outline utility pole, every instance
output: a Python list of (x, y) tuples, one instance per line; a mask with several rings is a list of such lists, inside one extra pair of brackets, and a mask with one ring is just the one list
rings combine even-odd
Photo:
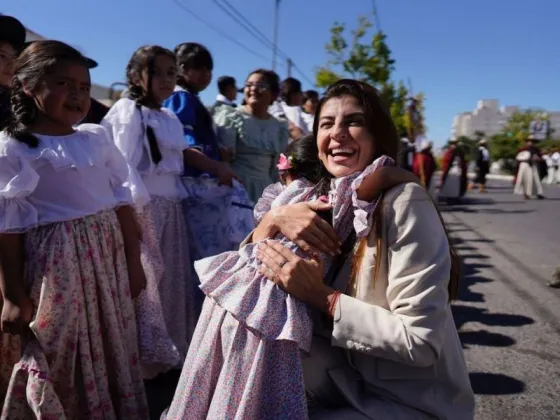
[(292, 74), (293, 62), (291, 58), (288, 58), (287, 61), (287, 77), (291, 77)]
[(275, 0), (274, 24), (273, 45), (273, 49), (272, 70), (276, 71), (277, 50), (278, 38), (278, 32), (279, 14), (280, 0)]

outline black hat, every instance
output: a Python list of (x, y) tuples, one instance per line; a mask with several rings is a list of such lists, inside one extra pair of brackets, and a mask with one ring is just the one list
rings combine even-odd
[(6, 42), (10, 44), (17, 50), (21, 50), (25, 42), (26, 34), (26, 30), (22, 23), (18, 20), (13, 17), (5, 15), (0, 15), (0, 41)]

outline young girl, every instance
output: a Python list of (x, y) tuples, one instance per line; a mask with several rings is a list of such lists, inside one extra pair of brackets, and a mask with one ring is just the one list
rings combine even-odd
[[(188, 193), (188, 198), (183, 202), (185, 215), (190, 235), (191, 257), (193, 261), (234, 249), (239, 245), (238, 236), (242, 240), (254, 227), (250, 225), (245, 227), (243, 222), (232, 224), (230, 218), (231, 214), (245, 214), (245, 219), (251, 220), (251, 209), (232, 208), (232, 195), (245, 193), (243, 187), (236, 181), (237, 177), (227, 162), (223, 161), (225, 157), (219, 147), (215, 127), (210, 113), (199, 98), (199, 94), (206, 89), (211, 80), (213, 65), (213, 59), (207, 48), (197, 43), (182, 43), (175, 48), (177, 65), (179, 71), (176, 90), (163, 104), (176, 114), (183, 126), (185, 140), (189, 147), (184, 150), (185, 164), (185, 172), (182, 181)], [(238, 232), (232, 232), (232, 227), (236, 227)]]
[(37, 41), (27, 47), (18, 59), (11, 94), (12, 112), (5, 130), (0, 135), (0, 286), (4, 299), (2, 314), (2, 332), (22, 333), (24, 355), (14, 367), (1, 419), (90, 419), (147, 418), (147, 408), (141, 372), (138, 362), (137, 337), (132, 297), (136, 297), (146, 283), (139, 256), (140, 237), (133, 220), (131, 191), (123, 186), (127, 176), (126, 163), (104, 128), (96, 125), (84, 125), (74, 128), (88, 112), (91, 85), (87, 60), (76, 49), (57, 41)]
[[(175, 396), (166, 418), (173, 419), (239, 418), (294, 419), (307, 419), (307, 411), (300, 351), (308, 352), (311, 344), (313, 322), (307, 305), (293, 298), (260, 274), (256, 258), (259, 244), (247, 244), (237, 252), (229, 252), (197, 262), (195, 266), (201, 281), (201, 288), (207, 296)], [(392, 163), (389, 158), (379, 158), (363, 172), (333, 181), (329, 187), (326, 180), (315, 186), (313, 182), (320, 172), (315, 141), (303, 138), (300, 147), (293, 147), (289, 157), (283, 156), (278, 166), (287, 185), (276, 198), (270, 201), (274, 194), (272, 188), (257, 207), (257, 220), (270, 203), (270, 207), (305, 201), (322, 196), (323, 190), (329, 191), (329, 201), (333, 206), (332, 214), (322, 215), (332, 224), (343, 242), (351, 236), (353, 218), (356, 232), (360, 237), (366, 234), (367, 221), (356, 213), (371, 214), (375, 207), (374, 199), (380, 189), (357, 192), (364, 179), (368, 180), (369, 186), (375, 186), (377, 170)], [(295, 244), (279, 233), (275, 239), (304, 256)], [(312, 256), (324, 262), (326, 275), (333, 260), (326, 255)], [(374, 202), (372, 204), (359, 200), (359, 198)]]
[[(140, 350), (146, 377), (150, 377), (173, 368), (179, 367), (185, 356), (198, 315), (194, 303), (196, 285), (192, 280), (187, 231), (181, 203), (187, 195), (180, 179), (183, 169), (183, 152), (188, 146), (184, 140), (181, 123), (173, 113), (162, 106), (163, 101), (173, 92), (177, 73), (174, 54), (170, 51), (158, 46), (146, 46), (138, 49), (133, 55), (127, 67), (127, 78), (129, 97), (121, 99), (113, 106), (102, 122), (112, 133), (115, 143), (133, 169), (128, 180), (132, 190), (142, 236), (142, 262), (148, 278), (146, 291), (137, 301), (137, 316), (140, 340)], [(141, 175), (135, 178), (136, 171)]]

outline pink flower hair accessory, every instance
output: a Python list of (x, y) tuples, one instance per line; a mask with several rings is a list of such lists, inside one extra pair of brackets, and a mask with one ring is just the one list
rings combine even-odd
[(284, 171), (292, 169), (292, 167), (291, 158), (286, 157), (283, 153), (281, 153), (279, 159), (277, 166), (277, 170)]

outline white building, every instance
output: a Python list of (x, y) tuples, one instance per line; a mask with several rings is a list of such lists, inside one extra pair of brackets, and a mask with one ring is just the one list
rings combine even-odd
[[(91, 90), (91, 95), (92, 97), (109, 106), (114, 102), (110, 100), (110, 89), (107, 87), (93, 83)], [(28, 42), (47, 39), (42, 36), (26, 28), (26, 41)]]
[[(499, 133), (504, 127), (511, 116), (516, 112), (522, 110), (517, 106), (505, 106), (499, 107), (499, 101), (495, 99), (478, 100), (477, 107), (471, 112), (466, 112), (456, 115), (453, 120), (451, 133), (452, 137), (459, 137), (461, 136), (474, 137), (476, 132), (482, 132), (487, 136), (491, 136)], [(551, 128), (555, 131), (556, 135), (560, 134), (560, 112), (547, 112), (551, 124)]]

